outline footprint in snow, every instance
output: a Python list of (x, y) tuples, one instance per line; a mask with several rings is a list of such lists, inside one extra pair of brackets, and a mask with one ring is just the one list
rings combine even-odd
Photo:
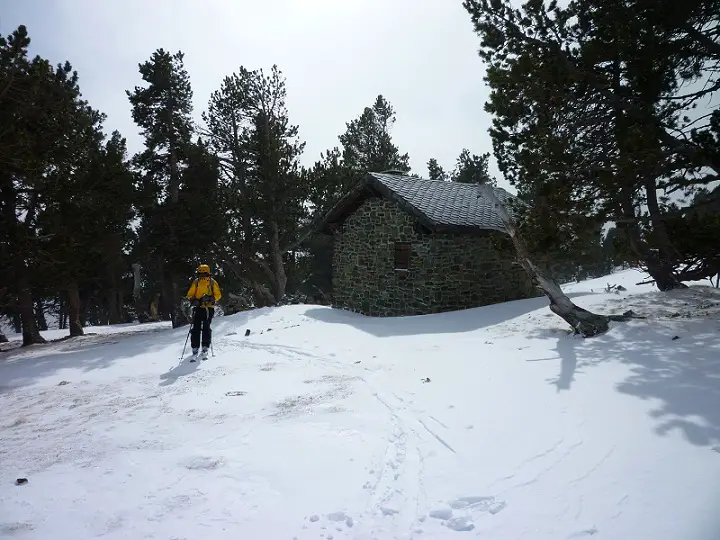
[(20, 533), (26, 531), (34, 530), (35, 526), (29, 522), (8, 522), (6, 523), (0, 523), (0, 531), (4, 534), (11, 535), (16, 533)]
[(589, 536), (593, 536), (599, 532), (597, 528), (593, 526), (591, 528), (581, 531), (572, 534), (567, 537), (567, 540), (572, 540)]
[(429, 517), (440, 520), (444, 526), (452, 530), (461, 532), (474, 530), (475, 526), (472, 520), (473, 514), (477, 513), (490, 514), (496, 514), (505, 508), (506, 504), (503, 500), (490, 496), (473, 496), (469, 497), (462, 497), (454, 500), (445, 505), (438, 506), (429, 512)]
[[(354, 519), (346, 513), (342, 511), (336, 511), (328, 514), (324, 516), (326, 521), (339, 532), (343, 531), (342, 525), (348, 528), (352, 528), (354, 525)], [(319, 515), (315, 514), (306, 519), (312, 523), (318, 523), (321, 519)], [(320, 529), (325, 529), (328, 527), (324, 524)]]
[(216, 458), (205, 456), (195, 456), (184, 461), (183, 466), (190, 470), (214, 470), (220, 468), (224, 464), (224, 460), (221, 458)]

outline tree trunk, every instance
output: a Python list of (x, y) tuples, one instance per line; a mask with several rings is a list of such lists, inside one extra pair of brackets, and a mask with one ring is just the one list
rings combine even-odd
[(113, 287), (107, 292), (108, 304), (108, 321), (110, 325), (120, 324), (121, 320), (118, 303), (118, 291)]
[(672, 271), (672, 266), (663, 265), (659, 253), (651, 249), (643, 238), (629, 197), (625, 193), (623, 188), (621, 196), (621, 200), (622, 212), (626, 220), (618, 223), (619, 227), (625, 230), (630, 248), (634, 253), (638, 260), (644, 263), (648, 273), (655, 282), (659, 290), (663, 291), (686, 287), (686, 286), (677, 280)]
[(186, 292), (180, 290), (179, 285), (181, 278), (174, 274), (171, 278), (171, 282), (173, 318), (173, 328), (177, 328), (188, 325), (189, 323), (188, 319), (182, 309), (182, 298)]
[(142, 286), (141, 265), (138, 263), (132, 263), (133, 273), (133, 297), (137, 319), (139, 323), (146, 322), (147, 319), (145, 306), (142, 300)]
[(40, 331), (47, 331), (48, 327), (44, 311), (44, 307), (41, 300), (35, 300), (35, 313), (36, 323)]
[(656, 276), (653, 276), (659, 289), (665, 291), (683, 288), (688, 288), (678, 278), (675, 274), (672, 259), (677, 260), (677, 252), (670, 239), (665, 222), (662, 216), (657, 199), (657, 187), (654, 179), (648, 179), (645, 184), (648, 209), (653, 230), (653, 235), (656, 239), (659, 250), (649, 250), (647, 261), (649, 266), (652, 262)]
[(32, 293), (27, 274), (27, 269), (24, 262), (19, 265), (18, 272), (18, 309), (22, 322), (23, 346), (28, 346), (34, 344), (42, 344), (47, 342), (41, 335), (36, 324), (33, 303)]
[(121, 312), (121, 306), (123, 305), (118, 303), (119, 297), (119, 293), (117, 285), (118, 279), (114, 268), (110, 265), (108, 265), (107, 276), (108, 274), (109, 288), (107, 292), (108, 310), (108, 321), (110, 325), (118, 324), (122, 321)]
[(149, 320), (156, 321), (160, 320), (159, 308), (160, 298), (160, 293), (156, 293), (151, 300), (149, 306)]
[(120, 317), (120, 322), (122, 323), (127, 322), (131, 322), (128, 317), (128, 314), (125, 308), (124, 294), (122, 290), (118, 290), (117, 295), (118, 309), (118, 313)]
[[(94, 296), (90, 294), (86, 291), (84, 294), (81, 292), (79, 293), (80, 299), (80, 323), (83, 328), (88, 325), (88, 309), (92, 304), (92, 300)], [(90, 323), (94, 325), (105, 324), (106, 319), (99, 319), (98, 321), (97, 317), (93, 317)]]
[(161, 301), (162, 309), (162, 320), (171, 320), (173, 328), (175, 328), (176, 322), (176, 304), (174, 296), (174, 293), (177, 287), (173, 282), (172, 276), (164, 275), (162, 285), (162, 297)]
[(67, 288), (69, 312), (69, 328), (71, 337), (82, 336), (84, 332), (80, 317), (81, 313), (81, 301), (78, 286), (76, 282), (71, 282)]
[(273, 294), (266, 285), (258, 281), (252, 281), (251, 285), (253, 292), (255, 307), (266, 307), (276, 305), (277, 301)]
[(58, 316), (59, 318), (58, 323), (58, 327), (61, 331), (67, 328), (67, 316), (66, 303), (63, 297), (60, 297), (58, 303)]
[(570, 300), (557, 283), (547, 277), (543, 273), (532, 261), (524, 241), (519, 235), (510, 216), (503, 205), (496, 196), (491, 186), (484, 184), (478, 186), (480, 193), (493, 203), (516, 249), (518, 261), (534, 281), (549, 299), (551, 311), (566, 321), (573, 329), (575, 333), (587, 337), (592, 337), (607, 331), (609, 327), (609, 320), (623, 320), (630, 317), (631, 313), (626, 313), (623, 317), (607, 316), (592, 313), (576, 305)]
[(0, 331), (0, 343), (5, 343), (9, 342), (9, 340), (5, 335), (5, 334)]
[(22, 333), (22, 319), (16, 307), (15, 310), (12, 315), (12, 322), (14, 329), (15, 333)]
[(275, 281), (275, 289), (273, 292), (276, 303), (281, 302), (285, 295), (287, 283), (287, 276), (284, 265), (283, 256), (283, 252), (280, 245), (279, 236), (279, 229), (276, 219), (270, 221), (270, 230), (271, 234), (270, 241), (270, 251), (271, 259)]

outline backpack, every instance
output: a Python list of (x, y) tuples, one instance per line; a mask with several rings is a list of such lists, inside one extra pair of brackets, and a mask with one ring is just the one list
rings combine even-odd
[[(212, 277), (209, 277), (210, 283), (210, 293), (212, 304), (213, 305), (215, 304), (214, 287), (214, 281)], [(195, 279), (196, 295), (199, 282), (200, 277)]]

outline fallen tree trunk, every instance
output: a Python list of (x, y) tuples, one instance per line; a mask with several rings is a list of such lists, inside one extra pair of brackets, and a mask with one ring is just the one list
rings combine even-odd
[(522, 265), (531, 278), (543, 291), (550, 301), (550, 306), (551, 311), (566, 321), (573, 329), (575, 333), (587, 337), (592, 337), (607, 331), (611, 320), (626, 320), (633, 317), (632, 311), (619, 316), (609, 316), (592, 313), (574, 304), (554, 280), (546, 276), (532, 261), (527, 246), (519, 234), (513, 220), (503, 204), (496, 196), (491, 186), (487, 184), (482, 184), (477, 187), (481, 195), (490, 201), (495, 207), (516, 250), (518, 262)]

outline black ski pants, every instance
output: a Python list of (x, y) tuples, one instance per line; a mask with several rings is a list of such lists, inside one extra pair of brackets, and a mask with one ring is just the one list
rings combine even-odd
[(191, 330), (191, 348), (195, 349), (199, 348), (201, 341), (201, 332), (202, 334), (202, 348), (208, 348), (211, 343), (211, 322), (215, 311), (214, 307), (209, 307), (205, 308), (200, 306), (194, 308), (193, 322)]

